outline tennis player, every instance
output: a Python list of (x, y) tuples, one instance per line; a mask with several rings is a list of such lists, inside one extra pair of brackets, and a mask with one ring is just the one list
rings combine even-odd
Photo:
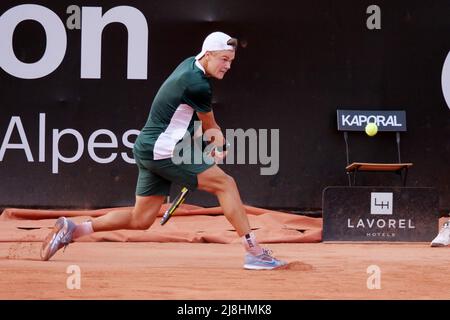
[[(52, 231), (44, 241), (41, 252), (41, 259), (48, 260), (59, 250), (78, 238), (95, 232), (108, 231), (121, 229), (146, 230), (153, 224), (173, 182), (185, 186), (190, 190), (199, 189), (213, 194), (217, 197), (225, 215), (238, 234), (246, 251), (244, 262), (244, 269), (273, 269), (286, 264), (272, 256), (270, 250), (261, 247), (252, 232), (234, 179), (217, 166), (216, 162), (226, 157), (226, 142), (220, 128), (215, 119), (211, 104), (212, 97), (211, 78), (221, 80), (230, 69), (236, 53), (237, 40), (222, 32), (215, 32), (208, 35), (205, 39), (200, 53), (183, 61), (164, 82), (154, 98), (147, 122), (137, 138), (133, 150), (134, 155), (139, 172), (137, 181), (135, 206), (131, 210), (125, 209), (114, 210), (105, 215), (78, 225), (64, 217), (58, 219)], [(213, 142), (215, 148), (214, 161), (207, 161), (202, 157), (201, 164), (194, 160), (189, 163), (175, 163), (173, 159), (175, 149), (187, 133), (194, 138), (194, 121), (201, 121), (202, 132), (215, 132)]]

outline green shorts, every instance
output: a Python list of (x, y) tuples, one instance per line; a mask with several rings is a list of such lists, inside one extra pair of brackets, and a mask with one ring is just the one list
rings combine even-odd
[(140, 159), (135, 153), (134, 157), (139, 170), (136, 189), (136, 195), (140, 196), (161, 195), (169, 195), (171, 185), (173, 182), (194, 191), (198, 186), (198, 182), (197, 175), (203, 172), (214, 165), (214, 163), (210, 164), (203, 162), (200, 164), (175, 164), (172, 159), (152, 160)]

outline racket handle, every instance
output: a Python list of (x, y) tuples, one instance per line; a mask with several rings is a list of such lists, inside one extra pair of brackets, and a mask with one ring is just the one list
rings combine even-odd
[(169, 210), (167, 210), (164, 214), (161, 220), (160, 224), (163, 225), (167, 222), (170, 216)]
[(184, 201), (187, 194), (189, 190), (185, 187), (183, 187), (181, 192), (176, 198), (172, 204), (165, 212), (161, 220), (160, 224), (163, 225), (167, 222), (175, 211)]

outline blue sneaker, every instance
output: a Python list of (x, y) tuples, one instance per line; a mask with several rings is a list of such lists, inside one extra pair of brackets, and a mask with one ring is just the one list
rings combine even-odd
[(42, 245), (40, 254), (43, 261), (49, 260), (59, 249), (67, 247), (72, 241), (72, 235), (76, 227), (75, 223), (64, 217), (57, 218), (57, 220), (53, 229), (50, 233), (45, 239)]
[(245, 257), (244, 269), (255, 270), (269, 270), (277, 268), (286, 265), (286, 262), (277, 259), (270, 255), (273, 253), (270, 250), (263, 248), (263, 253), (257, 256), (247, 253)]

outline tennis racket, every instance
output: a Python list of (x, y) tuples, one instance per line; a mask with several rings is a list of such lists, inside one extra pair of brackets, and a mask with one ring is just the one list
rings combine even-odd
[(161, 225), (163, 225), (168, 221), (175, 211), (184, 201), (189, 191), (186, 187), (183, 187), (180, 194), (177, 196), (172, 204), (165, 212), (160, 222)]

